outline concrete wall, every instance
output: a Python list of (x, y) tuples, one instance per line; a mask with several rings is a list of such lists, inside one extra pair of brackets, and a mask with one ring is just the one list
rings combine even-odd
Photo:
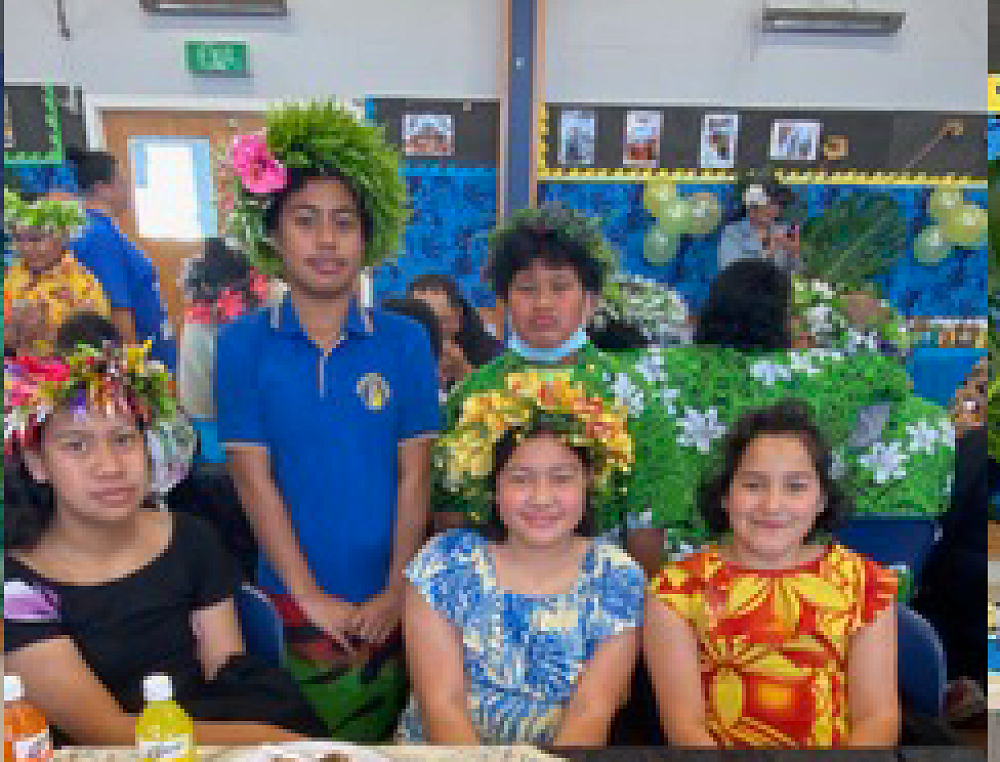
[[(809, 106), (846, 109), (986, 111), (984, 76), (987, 70), (988, 0), (857, 0), (860, 7), (887, 7), (908, 12), (902, 31), (890, 38), (779, 37), (763, 35), (758, 26), (764, 0), (546, 0), (546, 100), (553, 102), (582, 102), (757, 106)], [(800, 0), (803, 6), (817, 6), (831, 0)]]
[[(70, 82), (92, 94), (122, 96), (205, 96), (272, 100), (286, 97), (394, 95), (417, 97), (497, 97), (498, 0), (435, 0), (430, 3), (407, 0), (290, 0), (288, 17), (249, 19), (154, 16), (143, 11), (138, 0), (65, 0), (72, 40), (64, 41), (57, 33), (55, 0), (4, 0), (4, 74), (6, 82)], [(236, 40), (248, 43), (253, 77), (246, 79), (208, 79), (192, 77), (184, 68), (184, 40)]]

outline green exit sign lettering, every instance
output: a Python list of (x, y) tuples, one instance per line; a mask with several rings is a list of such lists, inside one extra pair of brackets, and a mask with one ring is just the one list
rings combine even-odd
[(185, 45), (185, 59), (188, 70), (194, 74), (203, 75), (248, 76), (247, 63), (247, 47), (245, 43), (237, 42), (210, 42), (188, 41)]

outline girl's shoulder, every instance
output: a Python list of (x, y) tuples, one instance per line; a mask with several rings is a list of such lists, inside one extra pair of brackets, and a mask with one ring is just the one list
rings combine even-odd
[(653, 593), (695, 592), (704, 588), (725, 567), (724, 560), (718, 547), (713, 545), (706, 545), (701, 549), (665, 565), (650, 583), (650, 588)]
[(478, 568), (483, 560), (486, 549), (486, 540), (476, 531), (465, 529), (451, 529), (432, 537), (417, 554), (410, 566), (410, 576), (435, 576), (445, 573), (456, 573), (463, 569)]

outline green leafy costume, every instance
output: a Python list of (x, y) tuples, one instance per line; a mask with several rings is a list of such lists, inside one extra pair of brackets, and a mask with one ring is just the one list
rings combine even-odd
[[(899, 362), (868, 351), (848, 354), (821, 349), (752, 353), (712, 346), (683, 346), (615, 354), (603, 353), (588, 345), (581, 351), (573, 368), (575, 380), (590, 392), (626, 405), (630, 411), (628, 428), (635, 444), (635, 464), (620, 493), (598, 505), (598, 526), (602, 532), (625, 526), (659, 526), (695, 540), (703, 535), (703, 526), (695, 510), (695, 494), (701, 477), (714, 466), (715, 444), (744, 412), (794, 396), (807, 402), (835, 448), (837, 473), (855, 497), (857, 513), (905, 516), (935, 516), (946, 508), (954, 464), (954, 431), (944, 408), (913, 395), (909, 376)], [(463, 400), (472, 393), (503, 388), (506, 375), (530, 367), (522, 358), (510, 353), (473, 373), (449, 396), (445, 428), (451, 429), (460, 414)], [(464, 511), (479, 518), (492, 508), (486, 501), (464, 505), (445, 488), (441, 466), (436, 464), (434, 505), (437, 510)]]

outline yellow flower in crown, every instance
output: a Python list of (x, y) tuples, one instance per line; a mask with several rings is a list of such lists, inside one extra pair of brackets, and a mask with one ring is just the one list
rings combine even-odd
[(633, 443), (626, 427), (627, 412), (597, 396), (588, 396), (585, 389), (573, 383), (572, 371), (534, 370), (507, 375), (505, 389), (488, 391), (470, 395), (463, 403), (461, 416), (454, 429), (439, 440), (438, 461), (445, 474), (445, 485), (450, 491), (472, 497), (485, 495), (490, 491), (489, 478), (493, 469), (494, 447), (511, 431), (527, 434), (541, 424), (554, 431), (570, 446), (591, 450), (597, 490), (608, 489), (616, 474), (627, 474), (634, 459)]

